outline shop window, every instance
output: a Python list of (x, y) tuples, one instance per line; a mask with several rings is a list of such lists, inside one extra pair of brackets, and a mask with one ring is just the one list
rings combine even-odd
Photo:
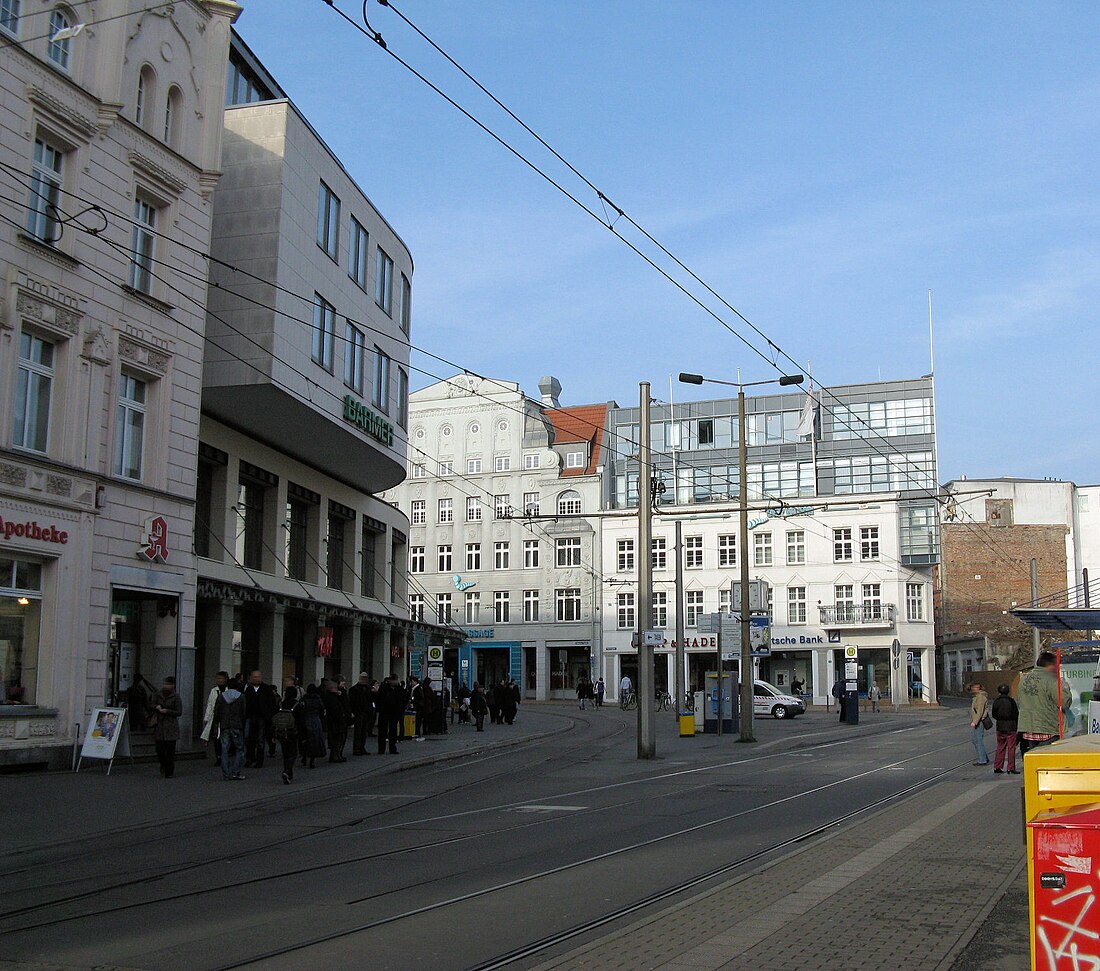
[(0, 679), (0, 703), (35, 704), (37, 700), (37, 685), (39, 661), (39, 634), (41, 622), (40, 598), (41, 594), (41, 564), (33, 561), (6, 557), (0, 559)]

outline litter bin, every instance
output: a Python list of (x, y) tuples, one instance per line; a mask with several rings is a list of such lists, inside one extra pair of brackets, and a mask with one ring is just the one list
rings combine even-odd
[(696, 733), (695, 728), (695, 714), (691, 712), (681, 712), (679, 715), (679, 731), (680, 737), (694, 737)]
[[(1081, 910), (1084, 898), (1080, 891), (1080, 881), (1092, 881), (1092, 867), (1081, 873), (1090, 857), (1100, 860), (1100, 735), (1083, 735), (1033, 749), (1024, 756), (1024, 800), (1029, 872), (1031, 968), (1058, 969), (1075, 967), (1064, 948), (1075, 948), (1083, 955), (1086, 938), (1071, 928), (1075, 926), (1093, 935), (1100, 931), (1100, 914)], [(1100, 949), (1092, 936), (1087, 953), (1094, 954)]]
[(403, 724), (404, 734), (406, 738), (414, 738), (416, 733), (416, 713), (407, 711), (403, 716)]

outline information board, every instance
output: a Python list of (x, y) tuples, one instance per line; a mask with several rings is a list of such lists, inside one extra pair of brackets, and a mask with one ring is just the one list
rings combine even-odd
[(125, 720), (127, 712), (125, 708), (104, 708), (92, 709), (91, 718), (83, 742), (79, 759), (76, 767), (78, 772), (83, 758), (93, 758), (107, 761), (109, 774), (121, 739), (126, 729)]

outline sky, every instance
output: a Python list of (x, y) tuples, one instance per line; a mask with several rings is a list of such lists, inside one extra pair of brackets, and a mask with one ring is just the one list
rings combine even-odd
[[(1100, 177), (1100, 24), (1095, 3), (742, 2), (710, 0), (509, 0), (394, 0), (394, 4), (630, 216), (823, 385), (920, 376), (930, 371), (928, 291), (932, 291), (941, 480), (1006, 475), (1100, 483), (1100, 424), (1096, 417), (1100, 291)], [(560, 378), (564, 405), (608, 400), (635, 405), (642, 379), (667, 400), (670, 375), (683, 370), (748, 381), (777, 376), (765, 342), (620, 219), (618, 228), (761, 352), (757, 354), (591, 217), (318, 0), (243, 0), (237, 29), (405, 241), (414, 255), (413, 343), (476, 373), (519, 382), (534, 396), (542, 374)], [(601, 211), (597, 196), (488, 100), (389, 9), (370, 1), (368, 15), (389, 46), (589, 207)], [(455, 372), (452, 367), (414, 352), (414, 389)], [(709, 390), (677, 385), (676, 400), (713, 396)], [(334, 0), (352, 18), (363, 15), (357, 0)]]

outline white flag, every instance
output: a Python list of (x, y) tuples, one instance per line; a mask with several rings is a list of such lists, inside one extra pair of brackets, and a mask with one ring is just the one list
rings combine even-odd
[(816, 408), (814, 400), (811, 395), (807, 394), (799, 421), (798, 432), (799, 437), (810, 436), (814, 434), (816, 413)]

